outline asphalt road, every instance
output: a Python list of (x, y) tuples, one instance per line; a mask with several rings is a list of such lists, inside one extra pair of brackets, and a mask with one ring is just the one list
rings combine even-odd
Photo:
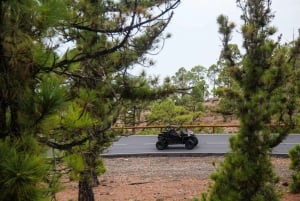
[[(112, 146), (107, 149), (105, 153), (102, 154), (103, 157), (121, 156), (136, 155), (203, 155), (224, 154), (229, 151), (229, 137), (232, 135), (226, 134), (202, 134), (200, 135), (196, 135), (199, 141), (199, 143), (194, 149), (190, 150), (185, 149), (183, 145), (169, 145), (168, 149), (162, 150), (157, 150), (155, 145), (157, 140), (157, 135), (145, 136), (134, 136), (122, 137), (117, 141), (112, 144)], [(300, 134), (291, 134), (279, 145), (273, 149), (272, 154), (281, 155), (287, 155), (289, 150), (297, 144), (300, 144)]]

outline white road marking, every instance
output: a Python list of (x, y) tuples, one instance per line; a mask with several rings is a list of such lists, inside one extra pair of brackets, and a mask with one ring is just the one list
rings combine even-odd
[(155, 143), (144, 143), (144, 145), (153, 145), (157, 143)]

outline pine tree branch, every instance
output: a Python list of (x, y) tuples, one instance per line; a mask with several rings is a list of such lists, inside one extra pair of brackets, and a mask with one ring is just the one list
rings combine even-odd
[[(143, 25), (148, 24), (158, 19), (163, 16), (171, 10), (175, 9), (179, 4), (180, 2), (180, 0), (178, 0), (168, 8), (159, 14), (152, 18), (147, 20), (145, 20), (132, 26), (120, 27), (121, 28), (111, 29), (96, 29), (89, 26), (85, 26), (78, 24), (71, 24), (71, 26), (80, 30), (84, 30), (94, 32), (107, 34), (120, 33), (126, 32), (143, 26)], [(169, 18), (174, 14), (172, 12), (171, 15)], [(135, 4), (137, 4), (137, 0), (135, 2)], [(136, 6), (135, 9), (136, 11)]]

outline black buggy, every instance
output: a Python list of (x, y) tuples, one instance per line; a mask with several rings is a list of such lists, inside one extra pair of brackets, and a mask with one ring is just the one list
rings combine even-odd
[(156, 143), (156, 148), (159, 150), (167, 149), (168, 145), (177, 144), (184, 144), (185, 146), (185, 148), (190, 150), (194, 148), (198, 144), (198, 140), (196, 136), (190, 131), (186, 130), (185, 131), (181, 130), (182, 131), (177, 132), (174, 127), (170, 126), (167, 126), (165, 130), (161, 132), (158, 136), (158, 140)]

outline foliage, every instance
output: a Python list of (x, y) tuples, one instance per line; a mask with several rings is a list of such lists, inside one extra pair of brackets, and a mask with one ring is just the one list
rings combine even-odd
[(177, 88), (182, 89), (176, 93), (171, 97), (178, 106), (183, 106), (187, 110), (193, 115), (191, 123), (193, 122), (201, 115), (204, 110), (203, 103), (204, 99), (208, 96), (208, 90), (207, 92), (208, 87), (205, 80), (206, 72), (205, 67), (201, 66), (195, 66), (189, 71), (183, 68), (179, 69), (172, 78), (173, 83)]
[(237, 112), (238, 104), (239, 104), (238, 99), (239, 94), (231, 93), (234, 91), (227, 90), (229, 89), (223, 86), (219, 86), (215, 91), (215, 94), (219, 96), (219, 100), (220, 100), (218, 105), (217, 112), (221, 114), (222, 115), (225, 122), (226, 122), (227, 118), (231, 116), (236, 116)]
[(177, 104), (180, 104), (188, 108), (190, 106), (189, 104), (197, 103), (201, 102), (206, 98), (208, 93), (207, 89), (208, 87), (205, 80), (206, 74), (206, 68), (202, 66), (195, 66), (189, 71), (188, 71), (183, 67), (182, 67), (176, 72), (174, 76), (170, 77), (172, 82), (179, 90), (174, 97), (174, 100), (176, 100)]
[(145, 123), (144, 114), (151, 109), (150, 108), (151, 103), (159, 99), (161, 100), (167, 97), (172, 94), (176, 91), (176, 87), (165, 82), (161, 84), (157, 83), (159, 82), (158, 77), (147, 77), (147, 73), (143, 72), (138, 76), (134, 77), (129, 80), (132, 82), (133, 88), (130, 90), (135, 90), (136, 96), (135, 94), (133, 98), (124, 100), (122, 106), (119, 117), (120, 123), (127, 125), (132, 125), (130, 126), (138, 125), (142, 123)]
[(47, 190), (46, 177), (48, 172), (50, 168), (45, 159), (46, 158), (42, 158), (38, 151), (42, 151), (34, 138), (26, 136), (24, 136), (16, 142), (12, 142), (8, 139), (0, 142), (0, 181), (1, 191), (0, 200), (3, 201), (10, 200), (21, 201), (44, 200), (47, 196)]
[(221, 68), (220, 70), (219, 65), (216, 65), (214, 64), (210, 66), (207, 70), (207, 75), (206, 75), (209, 80), (210, 84), (212, 84), (213, 88), (212, 89), (212, 94), (214, 98), (216, 96), (215, 91), (219, 84), (218, 84), (217, 80), (220, 74)]
[[(40, 82), (45, 78), (39, 73), (44, 65), (52, 63), (57, 57), (53, 50), (49, 48), (44, 44), (48, 37), (54, 37), (53, 28), (59, 24), (59, 21), (65, 17), (65, 7), (63, 1), (49, 1), (45, 2), (29, 1), (16, 2), (18, 1), (0, 1), (2, 17), (0, 21), (1, 30), (0, 39), (0, 52), (1, 56), (0, 69), (0, 84), (2, 89), (0, 93), (0, 137), (12, 136), (19, 137), (24, 130), (29, 128), (26, 125), (33, 126), (32, 123), (27, 124), (24, 120), (40, 120), (35, 118), (27, 118), (28, 115), (37, 115), (33, 113), (24, 104), (24, 100), (30, 100), (32, 104)], [(41, 119), (49, 111), (50, 107), (46, 108), (45, 107), (38, 111)], [(34, 12), (31, 11), (34, 7)]]
[(161, 125), (174, 124), (181, 125), (185, 123), (190, 123), (192, 120), (192, 114), (183, 107), (181, 106), (176, 106), (174, 102), (169, 98), (162, 101), (154, 102), (151, 107), (151, 113), (147, 114), (146, 117), (148, 123)]
[(290, 169), (294, 171), (293, 175), (292, 176), (292, 181), (290, 184), (290, 188), (291, 192), (295, 193), (299, 193), (300, 191), (300, 145), (297, 145), (289, 151), (289, 157), (291, 161), (290, 168)]
[[(213, 93), (214, 95), (218, 97), (220, 101), (219, 104), (218, 109), (218, 113), (222, 114), (225, 122), (229, 116), (236, 116), (238, 111), (237, 110), (239, 102), (239, 94), (241, 93), (237, 82), (230, 74), (231, 70), (230, 69), (232, 68), (228, 68), (228, 64), (227, 60), (223, 58), (223, 54), (221, 52), (220, 58), (218, 62), (217, 69), (218, 76), (215, 82), (216, 87), (214, 88)], [(231, 53), (232, 57), (237, 65), (240, 65), (241, 59), (242, 57), (239, 50), (237, 45), (233, 44), (228, 44), (228, 49)]]
[(136, 133), (138, 135), (151, 135), (160, 133), (161, 129), (145, 129), (143, 130), (137, 130)]
[[(235, 46), (229, 43), (231, 37), (231, 33), (235, 25), (229, 21), (227, 17), (222, 15), (218, 17), (219, 31), (222, 35), (223, 49), (221, 53), (225, 66), (226, 71), (230, 77), (230, 81), (234, 81), (234, 88), (230, 83), (225, 90), (227, 97), (235, 100), (237, 113), (241, 123), (240, 131), (230, 139), (230, 144), (231, 150), (226, 156), (225, 160), (211, 177), (215, 182), (211, 188), (209, 194), (204, 198), (211, 201), (229, 201), (234, 200), (247, 201), (280, 200), (274, 187), (277, 180), (273, 170), (269, 155), (273, 147), (279, 144), (289, 133), (293, 128), (295, 120), (295, 113), (297, 106), (297, 87), (295, 74), (299, 74), (291, 60), (295, 57), (290, 54), (292, 47), (281, 45), (279, 40), (275, 41), (271, 39), (276, 31), (275, 28), (269, 25), (274, 16), (271, 10), (271, 1), (267, 0), (252, 1), (250, 0), (238, 0), (237, 4), (243, 13), (241, 17), (244, 23), (241, 29), (244, 41), (243, 46), (246, 53), (239, 58)], [(271, 127), (270, 124), (276, 124), (282, 126)]]
[(160, 99), (164, 97), (162, 97), (156, 102), (151, 105), (149, 114), (147, 114), (146, 119), (148, 124), (159, 124), (163, 125), (168, 124), (176, 124), (180, 125), (185, 124), (190, 124), (194, 122), (202, 113), (204, 109), (202, 103), (206, 95), (207, 91), (207, 87), (206, 83), (204, 79), (205, 75), (205, 68), (201, 66), (195, 66), (189, 71), (182, 67), (170, 79), (166, 78), (164, 84), (166, 87), (168, 82), (172, 82), (172, 84), (175, 88), (172, 95), (169, 95), (169, 99)]

